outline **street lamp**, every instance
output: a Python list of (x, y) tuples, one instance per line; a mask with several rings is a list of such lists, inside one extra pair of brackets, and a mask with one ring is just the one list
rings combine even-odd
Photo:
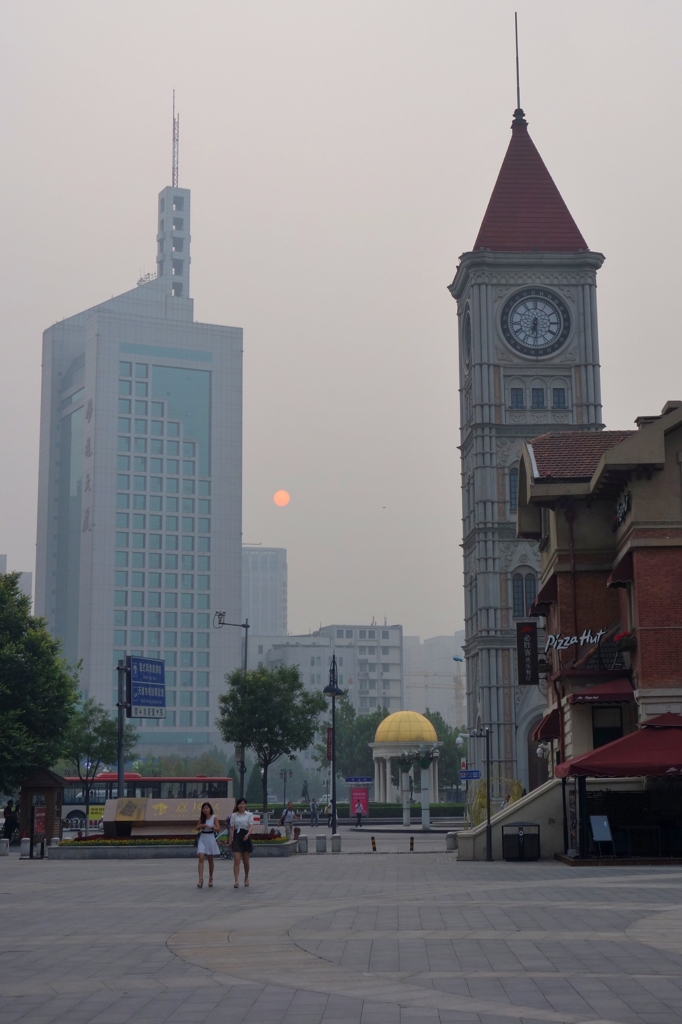
[(213, 628), (221, 628), (226, 626), (244, 629), (245, 633), (244, 646), (243, 671), (246, 672), (248, 665), (248, 631), (250, 627), (248, 618), (242, 623), (238, 624), (225, 621), (226, 611), (216, 611), (214, 615), (213, 624)]
[(484, 728), (472, 729), (469, 733), (470, 738), (485, 738), (486, 781), (487, 822), (486, 825), (486, 861), (492, 861), (492, 838), (491, 815), (491, 789), (490, 766), (490, 726)]
[(286, 807), (286, 799), (287, 777), (291, 778), (293, 774), (292, 768), (288, 770), (284, 768), (282, 768), (279, 773), (280, 778), (283, 779), (284, 790), (283, 801)]
[(332, 810), (332, 835), (336, 835), (337, 829), (336, 784), (336, 745), (335, 722), (335, 704), (336, 698), (343, 695), (343, 691), (339, 688), (338, 681), (338, 672), (336, 658), (334, 653), (330, 664), (328, 685), (324, 688), (323, 692), (326, 696), (330, 696), (332, 700), (332, 737), (331, 750), (332, 792), (331, 798)]

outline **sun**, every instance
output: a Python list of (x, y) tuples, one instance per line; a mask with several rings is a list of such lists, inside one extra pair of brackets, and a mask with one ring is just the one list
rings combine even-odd
[(289, 504), (290, 500), (290, 494), (285, 490), (279, 490), (274, 494), (273, 499), (275, 504), (280, 507), (283, 507)]

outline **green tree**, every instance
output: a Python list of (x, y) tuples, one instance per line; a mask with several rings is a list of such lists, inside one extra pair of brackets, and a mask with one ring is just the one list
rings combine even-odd
[[(370, 743), (374, 741), (374, 737), (379, 724), (389, 713), (384, 707), (365, 715), (357, 715), (346, 694), (336, 702), (336, 756), (337, 774), (343, 776), (374, 776), (374, 765)], [(328, 769), (330, 764), (326, 756), (326, 730), (331, 724), (331, 713), (328, 707), (329, 717), (319, 731), (322, 741), (316, 744), (314, 756), (322, 768)]]
[[(76, 772), (85, 789), (86, 819), (86, 835), (89, 831), (90, 790), (94, 779), (103, 766), (116, 762), (118, 755), (118, 731), (117, 722), (104, 707), (92, 698), (83, 699), (73, 715), (65, 734), (64, 755), (69, 767)], [(131, 759), (138, 736), (135, 730), (129, 723), (125, 728), (124, 739), (124, 756), (126, 760)]]
[(466, 755), (466, 746), (460, 752), (455, 743), (461, 731), (448, 725), (438, 711), (432, 712), (427, 708), (423, 714), (433, 725), (439, 740), (443, 744), (439, 752), (438, 767), (439, 781), (442, 788), (452, 789), (459, 785), (460, 758)]
[(45, 620), (30, 615), (30, 599), (19, 590), (19, 573), (0, 574), (0, 792), (12, 793), (24, 777), (39, 767), (48, 767), (56, 762), (62, 753), (64, 736), (77, 699), (77, 673), (68, 667), (60, 655), (60, 643), (49, 634)]
[(326, 701), (322, 693), (312, 693), (305, 690), (298, 667), (281, 665), (272, 670), (265, 667), (245, 672), (240, 668), (225, 678), (229, 689), (219, 697), (220, 715), (217, 724), (225, 741), (241, 745), (252, 750), (262, 771), (262, 808), (267, 811), (268, 771), (271, 765), (284, 755), (288, 756), (309, 746), (314, 739), (319, 714), (325, 709)]

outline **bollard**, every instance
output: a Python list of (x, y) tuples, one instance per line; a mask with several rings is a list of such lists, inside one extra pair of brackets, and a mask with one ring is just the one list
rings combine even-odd
[(316, 837), (316, 854), (325, 854), (327, 851), (327, 838), (326, 834), (318, 834)]
[(52, 837), (49, 842), (49, 846), (54, 847), (56, 847), (60, 845), (60, 841), (59, 837)]
[(306, 836), (300, 836), (298, 840), (298, 854), (308, 854), (308, 840)]
[(446, 851), (451, 852), (457, 849), (457, 833), (453, 831), (446, 834)]
[(410, 836), (410, 843), (409, 847), (411, 853), (414, 851), (414, 836)]
[(375, 837), (372, 834), (371, 839), (371, 843), (373, 852), (377, 852)]
[(20, 854), (20, 859), (30, 859), (30, 853), (31, 841), (29, 837), (22, 837), (21, 841)]
[(9, 838), (2, 838), (0, 841), (0, 856), (9, 856)]
[(331, 850), (332, 854), (341, 854), (341, 835), (337, 834), (332, 836), (331, 843)]

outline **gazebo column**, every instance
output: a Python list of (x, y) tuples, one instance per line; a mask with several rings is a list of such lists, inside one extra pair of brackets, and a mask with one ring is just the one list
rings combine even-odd
[(386, 803), (392, 802), (393, 793), (392, 778), (392, 760), (389, 755), (386, 759)]
[(375, 802), (380, 802), (380, 761), (375, 752), (373, 757), (374, 763), (374, 798)]

